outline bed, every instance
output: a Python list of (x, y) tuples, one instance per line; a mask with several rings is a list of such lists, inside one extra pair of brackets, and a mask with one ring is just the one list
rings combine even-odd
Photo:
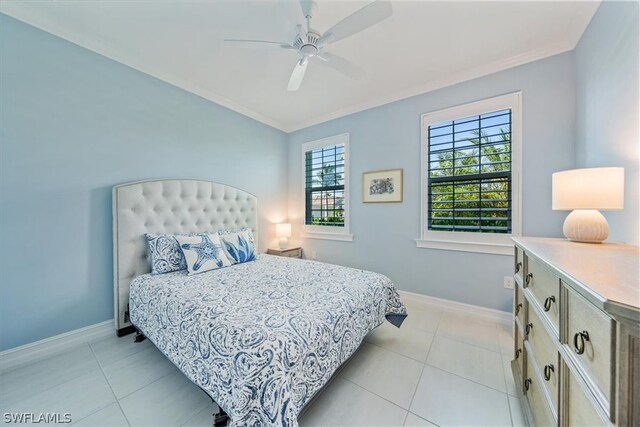
[(384, 276), (376, 273), (312, 261), (260, 254), (256, 260), (190, 276), (184, 270), (160, 275), (150, 275), (143, 236), (144, 232), (165, 233), (212, 232), (227, 228), (249, 227), (257, 234), (257, 199), (248, 193), (222, 184), (189, 180), (162, 180), (127, 184), (114, 187), (114, 280), (116, 327), (121, 335), (136, 328), (148, 338), (191, 380), (205, 391), (229, 416), (231, 426), (258, 425), (296, 426), (299, 412), (329, 380), (333, 374), (357, 349), (366, 335), (385, 320), (399, 326), (406, 316), (406, 311), (392, 282)]

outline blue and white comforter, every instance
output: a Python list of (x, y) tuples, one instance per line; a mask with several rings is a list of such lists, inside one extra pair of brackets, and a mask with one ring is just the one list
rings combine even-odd
[(188, 377), (207, 392), (229, 415), (232, 426), (267, 425), (296, 426), (299, 412), (328, 381), (337, 368), (352, 355), (367, 334), (386, 319), (399, 326), (406, 316), (406, 311), (392, 282), (385, 276), (372, 272), (311, 261), (264, 255), (260, 255), (257, 260), (188, 277), (185, 270), (156, 276), (147, 274), (133, 280), (130, 287), (130, 320)]

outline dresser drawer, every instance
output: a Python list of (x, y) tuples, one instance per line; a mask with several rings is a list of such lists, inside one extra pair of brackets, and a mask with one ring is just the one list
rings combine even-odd
[(525, 324), (525, 320), (526, 304), (525, 300), (521, 286), (516, 283), (515, 288), (515, 296), (514, 300), (515, 302), (514, 315), (519, 321), (522, 326)]
[(527, 257), (527, 266), (525, 280), (525, 286), (530, 290), (539, 306), (544, 310), (544, 314), (551, 322), (554, 327), (556, 335), (558, 334), (559, 316), (559, 296), (560, 280), (549, 270), (543, 265), (534, 259)]
[(599, 415), (595, 405), (598, 405), (588, 398), (586, 392), (575, 377), (574, 374), (567, 369), (568, 385), (566, 416), (566, 424), (572, 426), (605, 426), (609, 424)]
[[(515, 335), (514, 355), (514, 359), (516, 367), (521, 382), (524, 374), (524, 353), (523, 340), (519, 328), (516, 324), (514, 335)], [(522, 389), (522, 383), (516, 385), (521, 392)]]
[(533, 365), (531, 357), (527, 353), (526, 358), (527, 369), (526, 367), (526, 378), (524, 381), (525, 394), (536, 426), (555, 426), (557, 423), (550, 409), (544, 389), (543, 382)]
[(553, 338), (548, 333), (545, 329), (541, 320), (534, 310), (530, 308), (528, 315), (528, 321), (527, 328), (529, 332), (527, 336), (533, 357), (529, 356), (529, 360), (537, 365), (538, 371), (542, 373), (544, 381), (543, 383), (553, 403), (554, 410), (557, 415), (558, 407), (559, 371), (559, 355), (556, 347), (553, 342)]
[(288, 257), (292, 257), (299, 258), (301, 255), (301, 250), (299, 249), (293, 249), (295, 250), (284, 251), (282, 252), (282, 256)]
[(611, 394), (611, 373), (613, 364), (612, 355), (613, 323), (612, 319), (594, 306), (580, 295), (565, 285), (567, 292), (567, 326), (566, 343), (567, 349), (577, 363), (595, 383), (607, 402), (610, 402)]
[(524, 254), (523, 250), (519, 247), (515, 245), (514, 262), (514, 277), (519, 278), (521, 283), (523, 278), (524, 272)]

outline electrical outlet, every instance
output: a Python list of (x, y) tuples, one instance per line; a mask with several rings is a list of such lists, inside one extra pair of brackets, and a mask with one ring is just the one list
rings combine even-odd
[(317, 253), (314, 249), (314, 251), (311, 251), (311, 258), (312, 260), (316, 260), (317, 258)]
[(515, 288), (514, 287), (514, 280), (513, 276), (504, 276), (503, 282), (504, 284), (504, 288), (511, 289)]

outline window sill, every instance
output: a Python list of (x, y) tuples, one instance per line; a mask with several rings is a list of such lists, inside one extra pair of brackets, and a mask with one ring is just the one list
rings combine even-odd
[(353, 234), (326, 233), (312, 232), (306, 232), (299, 237), (304, 238), (319, 239), (339, 241), (353, 241)]
[(513, 245), (504, 243), (494, 243), (482, 242), (464, 241), (442, 240), (437, 240), (415, 239), (416, 247), (420, 248), (445, 250), (467, 252), (513, 256), (514, 252)]

